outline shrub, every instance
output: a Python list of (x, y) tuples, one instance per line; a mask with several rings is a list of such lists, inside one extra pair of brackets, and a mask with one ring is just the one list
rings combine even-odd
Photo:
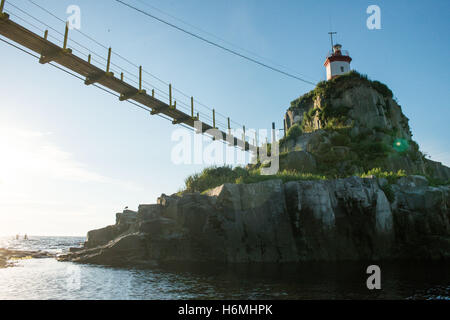
[(321, 121), (325, 122), (331, 119), (335, 118), (339, 119), (347, 117), (349, 112), (351, 108), (343, 105), (337, 107), (333, 107), (329, 105), (325, 105), (321, 110), (319, 116)]
[(392, 172), (384, 171), (383, 172), (381, 168), (374, 168), (365, 173), (361, 175), (362, 179), (370, 176), (374, 176), (378, 178), (386, 178), (390, 184), (394, 184), (401, 177), (407, 176), (405, 170), (400, 170), (396, 172)]
[(311, 128), (312, 118), (309, 118), (308, 113), (304, 112), (302, 120), (300, 127), (301, 127), (302, 131), (307, 132)]
[(313, 90), (307, 93), (295, 100), (291, 102), (290, 110), (298, 108), (304, 108), (313, 103), (313, 99), (315, 96), (315, 91)]
[(362, 83), (367, 86), (372, 88), (385, 97), (393, 98), (393, 93), (386, 85), (378, 81), (372, 81), (366, 76), (354, 70), (346, 74), (341, 75), (328, 81), (322, 81), (317, 84), (314, 90), (311, 91), (291, 102), (290, 110), (298, 108), (306, 108), (313, 104), (314, 99), (318, 96), (321, 96), (325, 100), (339, 97), (345, 90), (350, 89)]
[(241, 167), (237, 167), (233, 169), (229, 166), (219, 167), (214, 167), (205, 168), (201, 173), (197, 173), (190, 176), (185, 180), (185, 189), (179, 192), (181, 193), (192, 192), (197, 192), (204, 193), (209, 190), (219, 186), (225, 183), (253, 183), (275, 179), (280, 179), (284, 182), (290, 181), (309, 180), (321, 180), (326, 179), (326, 177), (309, 173), (300, 173), (294, 170), (289, 171), (285, 170), (280, 172), (275, 175), (261, 175), (258, 169), (254, 170), (248, 170)]
[(275, 175), (261, 175), (256, 171), (251, 172), (248, 176), (243, 176), (236, 179), (236, 183), (240, 183), (240, 184), (244, 183), (246, 184), (259, 182), (276, 179), (280, 179), (284, 182), (294, 181), (309, 180), (324, 180), (327, 178), (322, 175), (318, 175), (310, 173), (300, 173), (295, 170), (285, 170), (280, 172)]
[(197, 173), (192, 175), (185, 179), (185, 187), (184, 192), (202, 192), (206, 190), (214, 188), (221, 185), (225, 183), (234, 183), (236, 179), (240, 176), (248, 175), (248, 171), (246, 169), (239, 167), (233, 169), (229, 166), (225, 166), (221, 167), (214, 166), (212, 167), (206, 168), (199, 174)]
[(392, 98), (393, 98), (393, 93), (388, 87), (388, 86), (378, 81), (374, 80), (375, 81), (371, 81), (371, 86), (381, 94), (386, 97), (386, 96)]
[(302, 134), (302, 130), (298, 124), (294, 124), (291, 128), (290, 127), (287, 133), (287, 138), (288, 140), (292, 139), (296, 139), (297, 138)]
[(292, 127), (291, 126), (287, 132), (286, 137), (284, 137), (279, 141), (280, 145), (285, 145), (283, 144), (290, 140), (295, 140), (300, 136), (301, 136), (303, 132), (302, 128), (298, 124), (294, 124)]
[(358, 143), (353, 143), (352, 146), (352, 150), (362, 159), (373, 159), (378, 157), (382, 157), (384, 156), (390, 151), (388, 146), (381, 142), (379, 142), (368, 140), (364, 140), (366, 141), (361, 141)]
[(335, 146), (348, 146), (350, 143), (350, 137), (349, 139), (348, 135), (342, 134), (338, 133), (340, 134), (333, 135), (330, 139), (331, 143)]

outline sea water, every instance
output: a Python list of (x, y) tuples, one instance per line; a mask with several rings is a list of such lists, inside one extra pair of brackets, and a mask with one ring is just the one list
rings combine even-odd
[[(14, 261), (14, 266), (0, 269), (0, 299), (172, 299), (450, 299), (450, 263), (421, 263), (417, 262), (397, 263), (378, 263), (381, 270), (381, 290), (369, 290), (365, 282), (369, 276), (366, 272), (367, 266), (375, 262), (321, 263), (230, 265), (189, 265), (183, 264), (154, 268), (118, 268), (56, 261), (54, 258), (30, 259)], [(14, 240), (10, 238), (0, 238), (0, 247), (17, 250), (42, 250), (57, 254), (66, 252), (70, 247), (78, 246), (86, 240), (81, 237), (36, 237), (30, 236), (28, 240)]]

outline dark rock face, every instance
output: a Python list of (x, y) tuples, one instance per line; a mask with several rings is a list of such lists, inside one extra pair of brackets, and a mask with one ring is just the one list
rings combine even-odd
[(393, 207), (396, 235), (400, 245), (398, 249), (399, 255), (402, 256), (407, 252), (414, 252), (417, 259), (450, 259), (450, 187), (428, 187), (421, 178), (420, 180), (415, 179), (406, 179), (393, 187), (396, 195), (396, 199), (392, 206)]
[(393, 245), (393, 219), (389, 204), (383, 192), (379, 187), (376, 180), (350, 178), (341, 180), (325, 181), (309, 181), (291, 182), (286, 184), (287, 202), (290, 206), (289, 210), (293, 222), (296, 235), (297, 246), (301, 260), (342, 260), (375, 259), (382, 257), (388, 257), (389, 252)]
[(137, 213), (128, 212), (117, 220), (116, 225), (89, 232), (85, 248), (60, 256), (60, 260), (102, 264), (143, 264), (152, 265), (171, 262), (214, 262), (233, 263), (323, 261), (377, 259), (450, 259), (450, 187), (430, 187), (423, 177), (413, 176), (401, 179), (392, 188), (395, 195), (394, 203), (389, 203), (382, 189), (386, 182), (382, 179), (364, 179), (353, 177), (345, 179), (313, 181), (296, 181), (283, 184), (280, 179), (251, 184), (225, 184), (204, 194), (189, 194), (182, 196), (161, 196), (155, 205), (141, 205)]

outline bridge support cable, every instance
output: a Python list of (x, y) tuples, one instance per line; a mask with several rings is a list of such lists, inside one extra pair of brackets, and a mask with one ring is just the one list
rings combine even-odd
[[(139, 71), (139, 89), (123, 81), (123, 77), (117, 79), (110, 70), (111, 50), (109, 48), (106, 71), (104, 71), (95, 66), (79, 57), (73, 54), (71, 49), (67, 48), (68, 30), (67, 23), (63, 46), (62, 48), (57, 45), (27, 29), (9, 19), (9, 15), (0, 10), (0, 34), (27, 49), (40, 55), (39, 60), (42, 63), (57, 64), (62, 67), (74, 73), (87, 84), (105, 88), (112, 92), (115, 92), (121, 101), (128, 100), (133, 100), (134, 102), (145, 106), (151, 110), (151, 114), (161, 114), (172, 119), (172, 124), (181, 124), (195, 129), (195, 121), (199, 119), (199, 113), (196, 118), (192, 117), (192, 108), (190, 116), (176, 108), (176, 102), (171, 106), (172, 97), (171, 92), (172, 87), (170, 84), (170, 99), (169, 104), (155, 98), (154, 94), (148, 95), (142, 88), (142, 66)], [(242, 141), (236, 140), (234, 146), (244, 146), (243, 150), (251, 150), (256, 148), (245, 141), (245, 133)], [(206, 123), (202, 123), (201, 134), (215, 127), (215, 111), (213, 108), (213, 121), (212, 126)], [(226, 134), (220, 130), (220, 140), (226, 141)], [(1, 0), (2, 7), (5, 0)]]
[[(84, 79), (78, 75), (57, 65), (51, 62), (47, 64), (74, 77), (78, 79), (83, 81)], [(0, 38), (0, 42), (1, 41), (39, 60), (39, 56), (35, 55), (32, 53), (27, 51), (20, 47), (15, 45), (12, 43)], [(116, 97), (120, 97), (117, 94), (101, 86), (94, 84), (93, 87), (95, 87), (103, 91)], [(140, 105), (132, 101), (125, 101), (132, 105), (146, 112), (150, 111), (147, 107)], [(195, 132), (195, 129), (194, 129), (183, 124), (179, 125), (186, 129)], [(159, 117), (166, 120), (171, 121), (171, 119), (163, 115), (158, 114)], [(224, 141), (221, 142), (225, 143)]]
[[(44, 7), (32, 0), (27, 1), (49, 15), (61, 22), (65, 23), (67, 19), (59, 17)], [(61, 35), (63, 34), (60, 32), (33, 16), (14, 5), (10, 3), (8, 4), (35, 20)], [(74, 30), (103, 49), (108, 49), (108, 47), (82, 31), (77, 29)], [(161, 97), (167, 96), (167, 92), (163, 89), (159, 88), (155, 85), (144, 80), (143, 83), (152, 87), (158, 91), (157, 95)], [(113, 51), (112, 54), (132, 66), (137, 68), (139, 66), (119, 53)], [(134, 79), (137, 79), (135, 73), (125, 69), (117, 64), (111, 63), (111, 65), (120, 69), (126, 74), (130, 76)], [(166, 86), (168, 83), (160, 78), (145, 70), (143, 72)], [(205, 104), (197, 100), (195, 101), (199, 108), (203, 108), (209, 112), (213, 110)], [(70, 40), (81, 48), (89, 52), (89, 58), (91, 55), (91, 49), (84, 46), (74, 40), (70, 39)], [(189, 100), (190, 96), (182, 91), (176, 88), (173, 90)], [(92, 53), (103, 61), (106, 61), (105, 57), (94, 52)], [(217, 111), (215, 113), (225, 119), (228, 117)], [(231, 122), (238, 127), (242, 127), (242, 124), (235, 121)], [(207, 120), (212, 121), (211, 117), (202, 113), (202, 114)], [(179, 103), (187, 108), (189, 108), (188, 104), (178, 101)], [(86, 54), (74, 49), (84, 55)], [(218, 121), (217, 121), (221, 125), (226, 126)], [(137, 83), (137, 81), (133, 79), (133, 81)]]
[[(15, 13), (11, 14), (16, 18), (44, 33), (45, 33), (44, 38), (50, 37), (57, 41), (61, 41), (48, 33), (49, 29), (63, 37), (65, 35), (46, 23), (10, 2), (6, 3), (11, 7), (48, 28), (44, 32), (41, 28), (37, 27)], [(102, 55), (92, 51), (91, 49), (76, 41), (70, 38), (67, 39), (72, 43), (86, 52), (83, 52), (72, 47), (72, 50), (79, 53), (83, 56), (87, 56), (88, 61), (91, 63), (96, 62), (103, 65), (108, 62)], [(125, 75), (130, 76), (130, 80), (136, 84), (138, 83), (138, 78), (134, 72), (131, 72), (123, 67), (112, 62), (109, 63), (120, 70), (116, 73), (120, 75), (122, 82)], [(145, 81), (141, 81), (152, 88), (152, 97), (158, 96), (163, 98), (168, 96), (167, 91), (164, 89), (158, 88), (155, 84)], [(66, 19), (63, 19), (57, 16), (45, 8), (31, 0), (27, 0), (32, 4), (66, 25)], [(108, 50), (108, 47), (76, 28), (74, 32), (77, 32), (104, 49)], [(212, 109), (197, 100), (196, 102), (199, 108), (203, 108), (209, 112), (203, 115), (207, 121), (212, 121), (211, 117), (208, 114)], [(120, 59), (133, 66), (139, 68), (136, 64), (118, 53), (113, 51), (111, 55), (116, 56)], [(144, 73), (157, 80), (165, 85), (169, 84), (146, 70), (143, 70)], [(189, 111), (189, 104), (185, 103), (181, 100), (177, 100), (177, 104), (179, 104), (181, 109)], [(174, 91), (188, 99), (191, 97), (174, 87)], [(225, 118), (227, 117), (218, 112), (215, 113)], [(219, 121), (216, 122), (222, 125)], [(12, 10), (8, 8), (10, 12)]]

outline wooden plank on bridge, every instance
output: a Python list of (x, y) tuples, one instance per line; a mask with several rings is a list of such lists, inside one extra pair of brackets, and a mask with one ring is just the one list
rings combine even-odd
[[(132, 100), (149, 108), (152, 109), (152, 114), (163, 114), (173, 119), (173, 124), (185, 124), (195, 129), (195, 124), (196, 118), (168, 105), (168, 104), (138, 89), (116, 77), (111, 72), (106, 72), (77, 56), (73, 54), (71, 50), (62, 48), (43, 37), (36, 34), (13, 21), (6, 14), (0, 18), (0, 35), (1, 35), (42, 56), (39, 62), (44, 63), (54, 62), (76, 73), (85, 78), (87, 85), (96, 83), (118, 94), (122, 98), (119, 100)], [(244, 141), (235, 137), (229, 137), (229, 141), (233, 141), (230, 145), (236, 146), (248, 150), (255, 150), (257, 149), (246, 141), (244, 146)], [(202, 123), (201, 134), (213, 128), (210, 124)], [(221, 140), (226, 141), (227, 135), (221, 130)]]

